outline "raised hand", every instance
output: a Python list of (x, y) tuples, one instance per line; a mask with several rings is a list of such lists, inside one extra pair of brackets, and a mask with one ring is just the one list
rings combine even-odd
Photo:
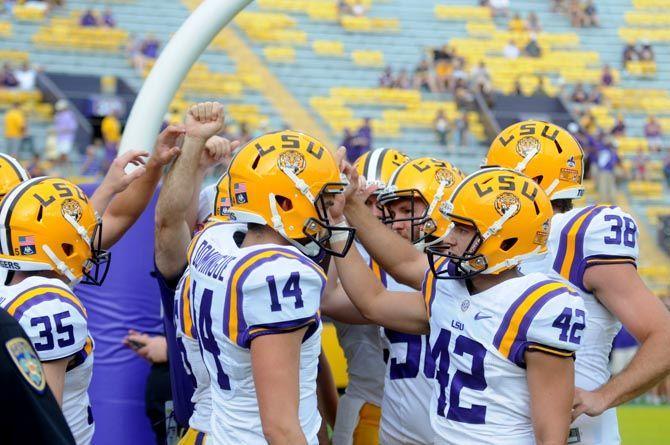
[(153, 153), (147, 162), (147, 168), (161, 168), (173, 160), (181, 151), (179, 138), (185, 134), (185, 125), (169, 125), (158, 136)]
[(222, 131), (225, 116), (222, 104), (215, 102), (203, 102), (192, 106), (187, 112), (185, 122), (185, 132), (186, 136), (206, 140)]
[(233, 151), (239, 147), (240, 143), (239, 141), (231, 141), (223, 137), (215, 135), (208, 139), (205, 144), (205, 148), (202, 152), (200, 162), (200, 168), (205, 169), (212, 167), (230, 160)]
[[(114, 194), (122, 192), (134, 181), (143, 175), (146, 171), (145, 162), (142, 158), (148, 155), (147, 151), (131, 150), (114, 159), (108, 171), (99, 188), (103, 188)], [(129, 173), (125, 173), (125, 168), (129, 165), (133, 165), (138, 166)]]

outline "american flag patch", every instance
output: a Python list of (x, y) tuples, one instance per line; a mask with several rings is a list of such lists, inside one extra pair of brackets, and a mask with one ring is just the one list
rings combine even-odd
[(33, 236), (19, 236), (19, 245), (22, 246), (34, 246), (35, 244), (35, 237)]
[(244, 193), (247, 191), (246, 184), (244, 183), (235, 183), (234, 185), (234, 189), (235, 193)]

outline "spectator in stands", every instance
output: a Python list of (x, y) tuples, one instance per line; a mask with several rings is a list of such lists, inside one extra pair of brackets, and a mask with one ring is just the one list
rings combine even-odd
[(355, 0), (353, 6), (352, 4), (351, 9), (352, 15), (353, 15), (357, 17), (363, 17), (367, 13), (367, 9), (360, 0)]
[(437, 92), (437, 88), (435, 82), (435, 80), (431, 72), (429, 62), (424, 57), (415, 68), (412, 80), (414, 88), (427, 90), (433, 93)]
[(145, 39), (142, 44), (141, 51), (142, 55), (149, 59), (156, 59), (158, 55), (158, 51), (160, 47), (160, 43), (157, 39), (153, 34), (149, 34)]
[(584, 11), (580, 2), (580, 0), (570, 0), (570, 3), (568, 7), (568, 12), (572, 26), (577, 28), (585, 26), (585, 21), (586, 19), (584, 15)]
[(509, 10), (509, 4), (510, 4), (509, 0), (489, 0), (489, 5), (494, 16), (502, 16), (507, 17)]
[(37, 74), (35, 69), (26, 61), (24, 61), (20, 69), (16, 71), (15, 75), (18, 82), (19, 89), (27, 91), (35, 89), (36, 79)]
[(526, 24), (522, 18), (521, 17), (519, 13), (515, 13), (513, 17), (509, 22), (508, 25), (508, 29), (510, 32), (517, 33), (525, 32), (526, 30)]
[(632, 164), (632, 180), (639, 180), (643, 181), (647, 180), (647, 165), (650, 159), (649, 159), (642, 146), (638, 147), (636, 155), (633, 159)]
[(599, 27), (599, 19), (597, 14), (597, 10), (595, 4), (592, 0), (587, 0), (585, 4), (583, 9), (584, 13), (584, 22), (585, 26), (592, 27)]
[(106, 148), (114, 151), (115, 152), (121, 137), (121, 124), (118, 118), (118, 112), (113, 111), (102, 119), (100, 128), (104, 144)]
[(449, 89), (451, 83), (451, 79), (452, 67), (451, 63), (444, 59), (440, 59), (435, 63), (435, 67), (436, 87), (438, 92), (443, 92)]
[(450, 62), (455, 55), (454, 51), (447, 43), (440, 48), (433, 49), (433, 61), (436, 62), (443, 60)]
[(622, 54), (622, 68), (626, 68), (627, 63), (631, 61), (637, 60), (638, 56), (637, 52), (634, 45), (629, 43), (624, 48), (624, 50)]
[(2, 72), (0, 72), (0, 86), (8, 88), (14, 88), (19, 86), (19, 82), (10, 64), (7, 62), (3, 64)]
[(396, 88), (402, 89), (406, 89), (410, 88), (411, 84), (407, 71), (405, 68), (404, 68), (399, 71), (398, 76), (394, 79), (393, 83), (393, 87)]
[(491, 81), (491, 76), (489, 71), (484, 62), (485, 61), (480, 61), (477, 66), (476, 66), (471, 70), (470, 77), (475, 86), (481, 89), (485, 86), (490, 85)]
[(614, 85), (614, 78), (613, 73), (610, 66), (607, 64), (603, 66), (603, 68), (601, 74), (600, 84), (603, 86), (610, 86)]
[(5, 115), (5, 124), (4, 135), (6, 143), (6, 148), (7, 152), (10, 156), (17, 157), (20, 151), (23, 140), (26, 136), (27, 132), (27, 126), (26, 117), (23, 111), (22, 111), (19, 103), (13, 103), (11, 107)]
[(670, 187), (670, 152), (667, 152), (665, 156), (663, 162), (663, 171), (667, 186)]
[(619, 114), (616, 121), (614, 125), (610, 131), (610, 135), (614, 137), (618, 137), (625, 136), (626, 130), (626, 125), (623, 116)]
[(107, 8), (103, 12), (102, 16), (101, 21), (103, 25), (104, 26), (112, 28), (116, 26), (116, 21), (113, 16), (111, 9)]
[(660, 124), (654, 116), (649, 116), (646, 123), (644, 127), (644, 134), (647, 140), (648, 144), (650, 150), (656, 151), (660, 151), (662, 147), (663, 143), (662, 138), (662, 128)]
[(524, 54), (529, 57), (533, 58), (537, 58), (541, 57), (542, 51), (537, 40), (537, 36), (533, 33), (530, 38), (524, 49)]
[(524, 95), (520, 77), (517, 77), (514, 82), (513, 89), (513, 94), (519, 96)]
[(464, 59), (460, 58), (455, 58), (453, 65), (452, 78), (455, 83), (462, 81), (467, 82), (469, 78), (468, 74), (465, 70), (465, 63)]
[(574, 88), (573, 92), (571, 96), (571, 101), (577, 103), (586, 103), (588, 99), (588, 96), (586, 92), (582, 83), (577, 83)]
[(337, 7), (337, 9), (339, 17), (341, 17), (344, 15), (351, 15), (352, 13), (350, 5), (348, 4), (346, 0), (338, 0)]
[(459, 139), (458, 144), (462, 147), (469, 145), (468, 135), (469, 127), (469, 122), (466, 113), (463, 113), (461, 117), (456, 122), (456, 128), (458, 133)]
[(33, 177), (45, 176), (50, 174), (48, 166), (41, 160), (41, 156), (38, 152), (34, 152), (31, 161), (27, 164), (26, 169), (32, 178)]
[(362, 125), (357, 131), (352, 141), (352, 159), (356, 159), (364, 153), (370, 150), (372, 143), (372, 136), (371, 119), (368, 117), (364, 118)]
[(471, 110), (475, 109), (474, 108), (475, 97), (473, 93), (470, 89), (466, 80), (464, 79), (457, 79), (455, 83), (454, 94), (455, 99), (460, 108)]
[(567, 8), (565, 2), (565, 0), (552, 0), (552, 2), (551, 11), (557, 13), (562, 12), (566, 12)]
[(92, 9), (87, 9), (81, 17), (80, 20), (80, 26), (85, 27), (94, 27), (98, 26), (98, 21)]
[(355, 162), (356, 158), (352, 156), (352, 152), (353, 146), (354, 136), (349, 128), (343, 128), (343, 137), (339, 145), (346, 148), (346, 152), (347, 158), (351, 163)]
[(591, 104), (601, 104), (603, 99), (603, 95), (601, 86), (595, 86), (597, 87), (592, 87), (588, 97), (587, 102)]
[(387, 66), (382, 74), (379, 78), (379, 87), (384, 88), (392, 88), (394, 79), (391, 66)]
[(434, 128), (439, 144), (443, 146), (447, 146), (448, 144), (449, 134), (451, 130), (450, 122), (447, 118), (443, 109), (439, 109), (436, 114), (433, 124)]
[(513, 60), (517, 59), (520, 55), (520, 51), (519, 49), (513, 40), (510, 40), (505, 47), (504, 46), (503, 53), (504, 57), (508, 59)]
[(528, 15), (526, 26), (526, 27), (529, 31), (537, 33), (542, 32), (542, 29), (538, 15), (533, 11), (531, 11)]
[(655, 61), (655, 55), (650, 43), (647, 41), (642, 41), (640, 50), (638, 52), (639, 60), (642, 61)]
[(70, 154), (74, 146), (78, 125), (76, 115), (66, 100), (61, 99), (56, 103), (55, 108), (56, 112), (54, 115), (54, 127), (57, 139), (57, 148), (59, 157), (57, 163), (60, 168), (63, 168), (68, 162)]
[(86, 157), (81, 168), (81, 175), (85, 176), (96, 177), (100, 176), (104, 174), (105, 152), (105, 148), (103, 145), (103, 141), (99, 138), (95, 138), (93, 143), (86, 148)]
[(612, 144), (604, 138), (604, 134), (600, 134), (595, 141), (595, 157), (597, 168), (597, 187), (600, 198), (600, 203), (616, 204), (616, 170), (620, 162), (620, 160)]

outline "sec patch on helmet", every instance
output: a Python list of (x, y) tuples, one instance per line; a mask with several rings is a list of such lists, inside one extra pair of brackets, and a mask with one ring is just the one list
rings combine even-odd
[(18, 337), (7, 341), (5, 345), (8, 352), (14, 363), (28, 383), (38, 392), (42, 393), (46, 386), (46, 381), (41, 363), (39, 359), (30, 344), (24, 338)]

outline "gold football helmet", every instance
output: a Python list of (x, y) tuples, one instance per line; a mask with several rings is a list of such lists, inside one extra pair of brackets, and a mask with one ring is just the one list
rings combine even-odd
[(534, 179), (552, 200), (565, 199), (571, 200), (581, 198), (584, 193), (583, 183), (584, 167), (583, 163), (584, 153), (578, 141), (566, 130), (549, 122), (529, 120), (509, 126), (505, 129), (493, 140), (484, 163), (484, 167), (497, 167), (510, 168), (522, 173)]
[(25, 181), (10, 191), (0, 206), (0, 221), (3, 227), (0, 233), (0, 266), (11, 271), (53, 271), (67, 279), (72, 287), (79, 283), (101, 285), (106, 276), (110, 262), (110, 254), (101, 249), (101, 221), (83, 191), (75, 185), (65, 179), (46, 177), (39, 177)]
[(396, 149), (388, 148), (379, 148), (374, 150), (366, 152), (355, 161), (353, 166), (357, 171), (359, 175), (365, 178), (368, 187), (374, 185), (379, 188), (372, 194), (379, 194), (387, 185), (393, 173), (401, 166), (410, 160), (408, 156)]
[(0, 153), (0, 203), (7, 193), (18, 184), (31, 178), (28, 173), (15, 158), (12, 157), (3, 153)]
[[(465, 279), (481, 273), (488, 274), (496, 274), (514, 267), (528, 257), (546, 252), (546, 245), (553, 213), (550, 199), (533, 180), (513, 170), (500, 168), (486, 168), (467, 176), (456, 189), (449, 200), (442, 203), (440, 210), (441, 215), (452, 223), (449, 231), (456, 229), (458, 225), (467, 226), (474, 229), (474, 234), (467, 247), (461, 256), (450, 251), (448, 232), (444, 237), (444, 243), (426, 248), (431, 269), (437, 278)], [(447, 257), (453, 266), (441, 267), (446, 260), (437, 257)]]
[(230, 217), (231, 199), (229, 189), (229, 181), (228, 172), (224, 172), (224, 173), (219, 180), (216, 187), (216, 195), (214, 203), (214, 210), (211, 218), (219, 221), (229, 221)]
[[(274, 229), (290, 243), (307, 255), (314, 258), (325, 252), (337, 256), (344, 256), (353, 241), (355, 230), (349, 227), (332, 226), (328, 219), (327, 208), (334, 195), (343, 193), (346, 182), (332, 153), (317, 140), (305, 134), (289, 130), (265, 134), (251, 141), (238, 151), (229, 167), (229, 191), (232, 202), (230, 210), (230, 219), (235, 221), (266, 225)], [(335, 251), (329, 245), (329, 239), (335, 235), (347, 238), (343, 250)]]
[[(428, 237), (432, 237), (437, 225), (430, 218), (439, 202), (449, 197), (452, 192), (464, 177), (462, 171), (448, 162), (428, 157), (422, 157), (408, 162), (396, 170), (391, 177), (388, 186), (378, 195), (378, 201), (384, 213), (383, 222), (389, 224), (400, 221), (410, 221), (412, 226), (412, 241), (420, 250), (427, 245)], [(389, 212), (388, 205), (393, 201), (398, 199), (410, 199), (411, 216), (406, 218), (397, 218)], [(423, 203), (425, 207), (424, 211), (415, 210), (417, 201)]]

